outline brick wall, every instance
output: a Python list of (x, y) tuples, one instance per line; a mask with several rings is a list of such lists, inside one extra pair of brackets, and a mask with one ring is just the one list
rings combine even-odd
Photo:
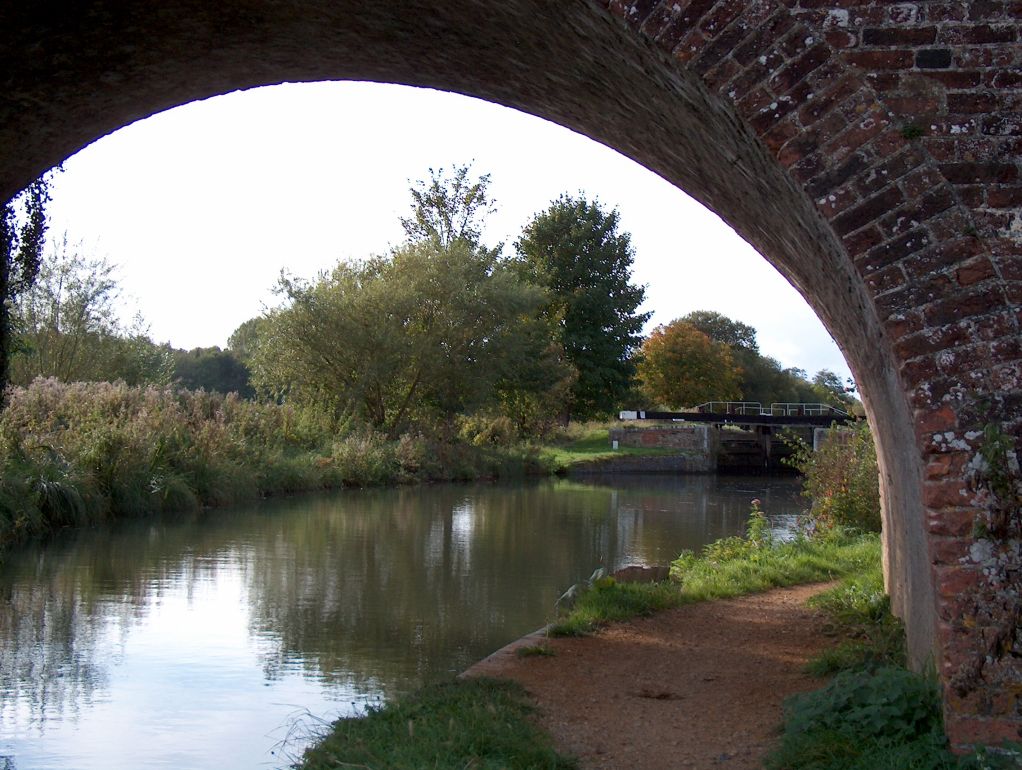
[[(1022, 2), (731, 2), (614, 2), (606, 8), (702, 77), (707, 86), (732, 102), (749, 127), (808, 194), (839, 237), (868, 289), (898, 362), (900, 379), (913, 411), (917, 451), (924, 466), (922, 497), (936, 597), (942, 673), (945, 677), (949, 734), (958, 743), (1022, 737), (1022, 650), (1011, 617), (1019, 586), (990, 586), (993, 540), (975, 540), (975, 483), (966, 470), (975, 457), (982, 424), (992, 419), (1016, 437), (1022, 428), (1022, 236)], [(1007, 546), (999, 556), (1009, 561), (1009, 584), (1018, 560)], [(981, 670), (963, 687), (962, 670)]]

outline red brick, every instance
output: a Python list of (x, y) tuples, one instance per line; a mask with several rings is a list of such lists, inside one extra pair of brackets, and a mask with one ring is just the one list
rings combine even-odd
[(987, 204), (995, 208), (1017, 208), (1022, 206), (1022, 186), (1001, 186), (990, 189), (987, 194)]
[(960, 268), (956, 272), (956, 278), (959, 284), (963, 286), (970, 286), (996, 276), (996, 274), (993, 264), (986, 258), (984, 257)]
[(779, 95), (785, 94), (794, 86), (801, 81), (811, 72), (828, 60), (830, 56), (830, 49), (822, 44), (810, 49), (803, 55), (770, 79), (769, 85), (773, 92)]
[(858, 91), (863, 86), (856, 78), (849, 76), (842, 79), (830, 89), (819, 95), (813, 100), (807, 103), (799, 112), (800, 120), (806, 125), (810, 125), (834, 107), (838, 106)]
[(934, 114), (939, 112), (942, 106), (936, 97), (912, 96), (901, 97), (897, 96), (889, 96), (884, 99), (884, 105), (897, 115), (908, 116)]
[(971, 458), (970, 454), (966, 452), (955, 452), (951, 453), (933, 456), (928, 461), (924, 471), (925, 479), (936, 481), (948, 477), (960, 477)]
[(957, 538), (933, 538), (930, 542), (930, 553), (931, 563), (939, 565), (952, 566), (959, 564), (962, 559), (968, 560), (970, 548), (975, 541), (971, 538), (965, 537)]
[(878, 228), (874, 226), (862, 230), (854, 235), (850, 235), (843, 238), (843, 242), (849, 253), (853, 257), (860, 255), (877, 245), (883, 241), (883, 236)]
[(890, 121), (882, 112), (872, 112), (852, 126), (823, 149), (837, 158), (841, 159), (857, 149), (881, 132), (890, 125)]
[(892, 210), (905, 202), (904, 194), (899, 190), (892, 187), (838, 216), (832, 223), (836, 231), (841, 235), (846, 235), (864, 226), (874, 220), (879, 216)]
[(937, 28), (929, 25), (928, 27), (901, 27), (867, 28), (862, 31), (862, 44), (866, 46), (889, 47), (909, 47), (932, 44), (936, 40)]
[(951, 536), (967, 536), (972, 532), (975, 521), (975, 512), (970, 508), (955, 508), (936, 511), (928, 511), (926, 518), (926, 528), (929, 534)]
[(1014, 182), (1018, 177), (1018, 168), (1014, 164), (1006, 163), (960, 163), (944, 163), (939, 166), (941, 172), (952, 184), (989, 183), (997, 183)]
[(959, 45), (963, 44), (984, 45), (1013, 42), (1017, 39), (1016, 25), (1012, 24), (994, 26), (988, 25), (949, 25), (943, 28), (939, 37), (940, 41)]
[(824, 36), (828, 44), (837, 49), (841, 49), (852, 48), (858, 45), (859, 40), (857, 36), (848, 30), (840, 28), (831, 28), (824, 31)]
[[(909, 361), (901, 364), (901, 378), (907, 386), (911, 389), (919, 387), (921, 383), (934, 378), (940, 373), (937, 369), (937, 363), (931, 358), (921, 358), (915, 361)], [(917, 440), (923, 441), (925, 437), (917, 436)], [(884, 305), (878, 301), (877, 305)]]
[(948, 567), (938, 566), (933, 570), (936, 574), (936, 581), (937, 594), (942, 597), (955, 597), (968, 590), (977, 586), (980, 582), (978, 572), (974, 569), (960, 566)]
[(950, 406), (943, 406), (933, 410), (921, 412), (915, 416), (916, 426), (917, 430), (923, 433), (933, 433), (954, 430), (957, 424), (957, 419), (953, 410)]
[(1019, 742), (1022, 737), (1022, 720), (1001, 716), (996, 719), (970, 716), (962, 716), (949, 712), (945, 717), (945, 725), (948, 739), (952, 746), (959, 747), (976, 746), (980, 744), (997, 746), (1006, 741)]
[(635, 26), (640, 26), (657, 4), (658, 0), (627, 0), (626, 2), (622, 0), (611, 0), (609, 6), (609, 10), (616, 15), (624, 19)]
[(947, 109), (950, 114), (967, 114), (995, 112), (1000, 106), (999, 98), (996, 94), (984, 93), (952, 93), (947, 95)]
[(924, 75), (928, 78), (941, 83), (948, 89), (965, 89), (974, 88), (980, 85), (982, 81), (982, 76), (980, 72), (975, 71), (949, 70), (947, 71), (927, 71)]
[(927, 481), (923, 483), (922, 502), (926, 507), (935, 509), (948, 507), (952, 508), (971, 505), (976, 494), (964, 482), (941, 480), (943, 481)]
[(786, 9), (778, 12), (765, 23), (744, 43), (736, 48), (733, 55), (735, 59), (743, 65), (747, 66), (773, 46), (795, 23), (793, 17)]
[(850, 66), (870, 71), (907, 69), (914, 66), (914, 54), (910, 51), (868, 51), (854, 50), (841, 53)]
[(940, 173), (933, 169), (928, 167), (917, 169), (917, 170), (905, 177), (901, 182), (901, 186), (905, 193), (910, 198), (914, 198), (933, 187), (945, 181)]
[(921, 319), (918, 315), (913, 313), (901, 318), (890, 318), (885, 322), (884, 327), (887, 333), (893, 340), (897, 340), (907, 335), (921, 330), (923, 326)]
[(866, 280), (867, 286), (874, 295), (888, 291), (904, 284), (906, 280), (903, 270), (897, 265), (892, 265), (882, 270), (865, 276)]

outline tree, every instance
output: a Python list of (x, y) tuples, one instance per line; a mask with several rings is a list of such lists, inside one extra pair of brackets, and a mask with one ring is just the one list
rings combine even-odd
[(741, 322), (735, 321), (715, 311), (705, 311), (701, 310), (689, 313), (679, 320), (690, 324), (713, 340), (724, 343), (733, 349), (742, 348), (757, 353), (759, 352), (755, 328)]
[(483, 221), (486, 215), (495, 211), (495, 203), (488, 195), (490, 175), (482, 175), (473, 183), (468, 178), (471, 165), (455, 166), (453, 177), (447, 179), (442, 168), (437, 171), (429, 169), (431, 179), (428, 183), (421, 180), (409, 189), (413, 199), (412, 216), (400, 220), (410, 241), (435, 239), (441, 249), (450, 248), (457, 240), (464, 240), (474, 247), (479, 246)]
[(521, 353), (530, 349), (518, 341), (527, 319), (536, 312), (541, 298), (539, 290), (522, 282), (490, 253), (459, 238), (444, 248), (439, 239), (429, 238), (406, 244), (389, 255), (358, 262), (342, 262), (329, 274), (322, 274), (312, 283), (282, 275), (278, 290), (287, 299), (284, 307), (269, 313), (253, 363), (257, 385), (277, 396), (329, 406), (339, 414), (358, 414), (374, 427), (395, 435), (411, 416), (444, 417), (490, 398), (496, 382), (508, 377), (523, 364)]
[(646, 392), (655, 402), (674, 408), (687, 408), (711, 401), (731, 401), (740, 398), (740, 374), (733, 362), (730, 346), (714, 340), (682, 319), (678, 319), (665, 326), (658, 326), (642, 344), (638, 372)]
[(104, 259), (84, 257), (77, 248), (68, 245), (66, 236), (53, 251), (41, 258), (35, 283), (20, 294), (12, 311), (20, 329), (19, 350), (12, 360), (11, 381), (25, 386), (38, 376), (55, 377), (65, 382), (123, 380), (131, 385), (160, 384), (168, 381), (170, 370), (170, 351), (151, 342), (144, 320), (137, 314), (130, 326), (125, 327), (117, 317), (117, 302), (121, 294), (114, 267)]
[[(18, 298), (34, 284), (38, 274), (43, 252), (47, 222), (45, 209), (49, 199), (49, 182), (44, 176), (32, 184), (17, 198), (5, 204), (0, 215), (0, 411), (6, 406), (6, 390), (10, 380), (10, 369), (11, 357), (16, 350), (12, 309)], [(19, 208), (22, 214), (19, 222)]]
[(215, 391), (223, 394), (236, 393), (243, 398), (254, 398), (255, 390), (250, 383), (250, 371), (245, 362), (231, 350), (222, 350), (218, 347), (196, 348), (189, 351), (181, 350), (173, 350), (173, 370), (172, 379), (185, 389), (196, 390)]
[(651, 314), (635, 312), (644, 299), (645, 288), (630, 284), (634, 254), (628, 233), (618, 233), (618, 211), (605, 212), (598, 203), (562, 196), (529, 224), (516, 244), (518, 270), (525, 278), (546, 287), (548, 300), (544, 313), (554, 338), (563, 348), (565, 358), (576, 371), (569, 409), (582, 419), (612, 412), (631, 387), (635, 372), (632, 354), (641, 342), (641, 329)]

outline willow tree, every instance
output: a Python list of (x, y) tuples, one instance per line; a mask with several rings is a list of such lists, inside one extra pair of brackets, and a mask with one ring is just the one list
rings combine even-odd
[(458, 238), (447, 246), (432, 238), (406, 244), (385, 257), (339, 263), (331, 272), (309, 282), (282, 275), (277, 290), (285, 296), (284, 306), (268, 314), (253, 363), (255, 384), (278, 397), (329, 406), (339, 414), (357, 414), (373, 427), (393, 435), (413, 416), (431, 419), (446, 417), (489, 399), (497, 382), (513, 375), (531, 348), (522, 339), (541, 300), (539, 289), (523, 282), (491, 253)]

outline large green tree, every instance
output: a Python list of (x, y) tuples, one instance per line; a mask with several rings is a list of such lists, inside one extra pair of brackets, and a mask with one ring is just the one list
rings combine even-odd
[(488, 252), (457, 238), (445, 248), (438, 239), (428, 238), (407, 244), (385, 257), (341, 264), (311, 283), (282, 276), (278, 289), (286, 299), (284, 307), (269, 314), (253, 362), (256, 384), (278, 396), (330, 406), (340, 414), (357, 414), (374, 427), (394, 434), (412, 417), (443, 418), (489, 399), (497, 382), (511, 377), (531, 348), (520, 339), (525, 323), (535, 312), (541, 300), (539, 289), (524, 283)]
[(6, 406), (6, 390), (9, 383), (11, 358), (16, 349), (15, 340), (15, 318), (12, 314), (13, 307), (18, 298), (35, 283), (41, 263), (47, 227), (46, 206), (49, 200), (49, 184), (44, 176), (32, 184), (17, 198), (5, 204), (0, 215), (0, 410)]
[(718, 312), (701, 310), (692, 312), (679, 319), (683, 322), (690, 324), (699, 331), (705, 334), (712, 340), (726, 344), (733, 349), (742, 348), (758, 354), (757, 332), (753, 326), (731, 319)]
[(596, 202), (589, 202), (583, 197), (562, 196), (530, 223), (516, 243), (517, 263), (524, 277), (546, 287), (548, 301), (545, 314), (554, 338), (563, 348), (565, 358), (574, 367), (576, 375), (571, 391), (570, 412), (583, 419), (613, 412), (632, 387), (635, 373), (633, 354), (641, 342), (641, 329), (650, 314), (636, 312), (644, 298), (645, 289), (630, 282), (634, 253), (628, 233), (618, 232), (619, 218), (617, 210), (606, 211)]

